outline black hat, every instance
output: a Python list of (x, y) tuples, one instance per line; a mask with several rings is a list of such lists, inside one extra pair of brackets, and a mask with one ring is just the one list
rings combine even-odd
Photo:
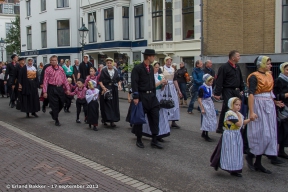
[(144, 53), (143, 51), (142, 54), (147, 55), (156, 55), (156, 54), (154, 49), (145, 49)]
[(18, 59), (18, 61), (25, 60), (25, 58), (21, 57)]
[(83, 83), (85, 82), (84, 79), (80, 78), (76, 81), (79, 81)]
[(12, 54), (11, 57), (12, 61), (16, 56), (19, 56), (16, 54)]

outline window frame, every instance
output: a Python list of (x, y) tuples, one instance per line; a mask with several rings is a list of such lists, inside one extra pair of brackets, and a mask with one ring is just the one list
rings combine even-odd
[[(28, 26), (26, 27), (27, 39), (27, 50), (32, 50), (32, 26)], [(31, 33), (29, 33), (29, 28), (30, 30)], [(30, 37), (30, 43), (29, 40), (29, 35)]]
[[(57, 4), (57, 6), (56, 4), (57, 8), (61, 9), (62, 8), (66, 8), (70, 7), (70, 3), (69, 0), (61, 0), (57, 0)], [(61, 3), (58, 3), (60, 1), (61, 1), (62, 6), (60, 8), (58, 5), (59, 4)], [(69, 3), (67, 4), (69, 5), (65, 6), (65, 2)]]
[(163, 18), (163, 0), (159, 0), (162, 1), (162, 8), (160, 10), (154, 11), (153, 12), (153, 8), (151, 13), (152, 17), (152, 41), (154, 42), (163, 41), (163, 40), (163, 30), (161, 36), (162, 38), (160, 39), (153, 39), (155, 38), (154, 36), (154, 32), (155, 28), (153, 27), (154, 25), (154, 18), (161, 17), (162, 19), (162, 28), (164, 27)]
[[(122, 21), (123, 31), (123, 40), (129, 40), (130, 38), (130, 32), (129, 34), (130, 27), (129, 18), (130, 14), (129, 16), (129, 11), (130, 7), (124, 6), (122, 6)], [(128, 28), (127, 32), (128, 34), (128, 38), (125, 38), (124, 35), (125, 30), (124, 32), (124, 27), (123, 23), (124, 19), (128, 19)], [(128, 16), (125, 16), (125, 14), (123, 12), (125, 12), (125, 9), (129, 10), (128, 11)]]
[[(41, 28), (41, 47), (43, 48), (47, 48), (47, 43), (48, 43), (47, 38), (47, 22), (42, 22), (41, 24), (40, 22)], [(46, 46), (44, 45), (43, 44), (43, 35), (42, 37), (43, 33), (46, 33), (46, 37), (45, 42), (46, 40), (45, 44), (46, 42)], [(42, 25), (45, 24), (46, 25), (45, 30), (43, 30)]]
[(47, 10), (47, 6), (46, 8), (47, 3), (46, 0), (41, 0), (40, 7), (41, 12), (43, 12)]
[[(166, 0), (165, 1), (165, 40), (168, 41), (173, 41), (173, 0), (171, 0), (171, 9), (167, 9), (167, 5), (168, 1), (167, 3)], [(167, 39), (167, 24), (168, 26), (167, 20), (168, 22), (167, 16), (171, 16), (172, 21), (171, 26), (172, 30), (172, 34), (171, 39)]]
[(27, 0), (26, 3), (26, 16), (29, 17), (31, 16), (31, 0)]
[[(108, 8), (104, 10), (104, 24), (105, 28), (104, 26), (105, 30), (105, 41), (113, 41), (114, 39), (114, 30), (115, 32), (114, 27), (114, 8), (112, 7), (113, 8)], [(113, 10), (113, 17), (109, 17), (107, 16), (107, 19), (106, 17), (107, 14), (108, 15), (108, 13), (106, 14), (106, 12), (110, 11), (108, 10)], [(109, 38), (107, 38), (106, 23), (107, 20), (109, 24)], [(111, 22), (113, 19), (113, 39), (112, 36), (112, 27)]]
[[(11, 23), (5, 23), (5, 29), (6, 37), (7, 35), (13, 26), (13, 24)], [(7, 30), (7, 29), (9, 25), (9, 30)]]
[[(134, 21), (135, 25), (135, 38), (136, 40), (140, 39), (144, 39), (144, 25), (143, 28), (143, 35), (142, 32), (141, 21), (141, 17), (143, 17), (143, 22), (144, 20), (144, 8), (143, 4), (139, 5), (134, 6), (134, 19), (135, 23)], [(138, 7), (142, 7), (142, 15), (136, 15), (136, 8)], [(139, 22), (139, 33), (141, 33), (137, 35), (140, 37), (137, 37), (136, 30), (136, 20), (140, 21)]]
[[(95, 25), (96, 21), (96, 11), (94, 12), (88, 13), (88, 26), (89, 32), (88, 31), (89, 35), (88, 33), (89, 39), (89, 43), (97, 42), (97, 29)], [(92, 42), (90, 36), (90, 31), (92, 31), (93, 37)], [(91, 21), (90, 20), (90, 15), (92, 15), (94, 19)], [(90, 27), (91, 24), (93, 27)]]
[[(57, 27), (57, 46), (60, 47), (66, 47), (71, 46), (71, 33), (70, 35), (71, 32), (70, 27), (71, 29), (70, 20), (68, 19), (60, 19), (59, 21), (58, 19), (56, 23)], [(59, 42), (59, 37), (58, 34), (59, 36), (59, 31), (62, 30), (66, 30), (69, 29), (69, 45), (60, 45)], [(58, 22), (60, 22), (61, 21), (69, 21), (69, 28), (63, 28), (59, 29), (58, 26)]]
[[(288, 50), (286, 51), (284, 51), (284, 43), (282, 42), (287, 41), (288, 44), (288, 37), (284, 38), (283, 37), (284, 24), (288, 24), (288, 17), (287, 20), (284, 21), (284, 7), (288, 7), (288, 1), (282, 0), (282, 24), (281, 39), (281, 53), (287, 53), (288, 51)], [(284, 3), (285, 1), (286, 3), (286, 4)], [(288, 31), (287, 32), (288, 34)]]
[[(193, 6), (188, 6), (184, 8), (183, 7), (184, 1), (182, 0), (182, 27), (183, 35), (182, 33), (183, 39), (183, 40), (187, 40), (194, 39), (195, 37), (195, 30), (193, 34), (192, 33), (192, 38), (185, 38), (184, 33), (184, 15), (190, 14), (194, 14), (194, 9), (195, 5), (193, 1)], [(193, 29), (195, 26), (195, 24), (194, 19), (195, 19), (193, 16)]]

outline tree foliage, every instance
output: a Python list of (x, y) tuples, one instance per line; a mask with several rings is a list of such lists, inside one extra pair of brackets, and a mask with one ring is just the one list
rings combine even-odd
[(7, 46), (6, 47), (6, 51), (11, 54), (14, 53), (15, 53), (19, 54), (21, 51), (21, 42), (20, 25), (20, 17), (21, 16), (17, 15), (14, 21), (11, 21), (12, 25), (12, 26), (8, 33), (7, 33), (5, 41)]

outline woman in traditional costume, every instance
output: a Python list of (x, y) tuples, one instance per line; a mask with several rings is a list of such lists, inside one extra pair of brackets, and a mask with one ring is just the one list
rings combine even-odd
[(20, 71), (18, 82), (19, 82), (19, 90), (22, 95), (21, 104), (21, 112), (26, 112), (26, 117), (29, 118), (29, 113), (31, 113), (34, 117), (38, 117), (39, 116), (35, 113), (39, 111), (40, 111), (40, 105), (38, 91), (39, 83), (38, 79), (37, 70), (33, 65), (33, 59), (31, 58), (27, 58), (26, 61), (26, 66), (22, 67)]
[(168, 56), (164, 60), (165, 64), (163, 68), (163, 73), (162, 73), (164, 77), (168, 82), (168, 83), (167, 87), (166, 85), (164, 91), (166, 95), (171, 95), (173, 100), (175, 104), (174, 108), (169, 109), (165, 109), (166, 113), (167, 116), (168, 114), (168, 120), (171, 121), (172, 121), (171, 127), (177, 128), (181, 128), (175, 122), (180, 120), (179, 102), (178, 98), (178, 94), (180, 98), (182, 98), (182, 94), (179, 88), (177, 80), (177, 76), (174, 74), (176, 73), (174, 69), (171, 65), (172, 61), (172, 58)]
[(102, 123), (107, 126), (106, 122), (109, 122), (111, 127), (116, 127), (115, 123), (113, 122), (117, 122), (120, 121), (120, 117), (119, 102), (118, 90), (122, 90), (121, 85), (120, 78), (118, 74), (118, 72), (113, 66), (115, 61), (111, 58), (107, 58), (106, 61), (106, 65), (107, 67), (102, 69), (101, 74), (99, 80), (99, 84), (102, 90), (102, 92), (100, 98), (100, 107), (101, 109)]
[(97, 85), (96, 81), (92, 80), (91, 79), (88, 83), (88, 88), (89, 88), (86, 92), (86, 100), (88, 104), (87, 111), (87, 124), (88, 122), (90, 129), (92, 124), (93, 125), (93, 129), (94, 131), (98, 131), (97, 127), (98, 125), (99, 111), (99, 107), (98, 100), (99, 90), (95, 87), (97, 87)]

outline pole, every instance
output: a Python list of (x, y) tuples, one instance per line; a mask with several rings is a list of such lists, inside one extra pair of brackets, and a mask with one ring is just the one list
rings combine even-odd
[(2, 62), (4, 62), (3, 55), (3, 51), (4, 53), (3, 47), (1, 47), (1, 56)]
[(203, 0), (201, 0), (201, 60), (205, 59), (204, 58), (204, 38), (203, 29), (204, 25), (203, 22), (204, 24), (203, 15), (204, 8), (203, 5)]
[(84, 58), (84, 36), (82, 36), (82, 62)]

